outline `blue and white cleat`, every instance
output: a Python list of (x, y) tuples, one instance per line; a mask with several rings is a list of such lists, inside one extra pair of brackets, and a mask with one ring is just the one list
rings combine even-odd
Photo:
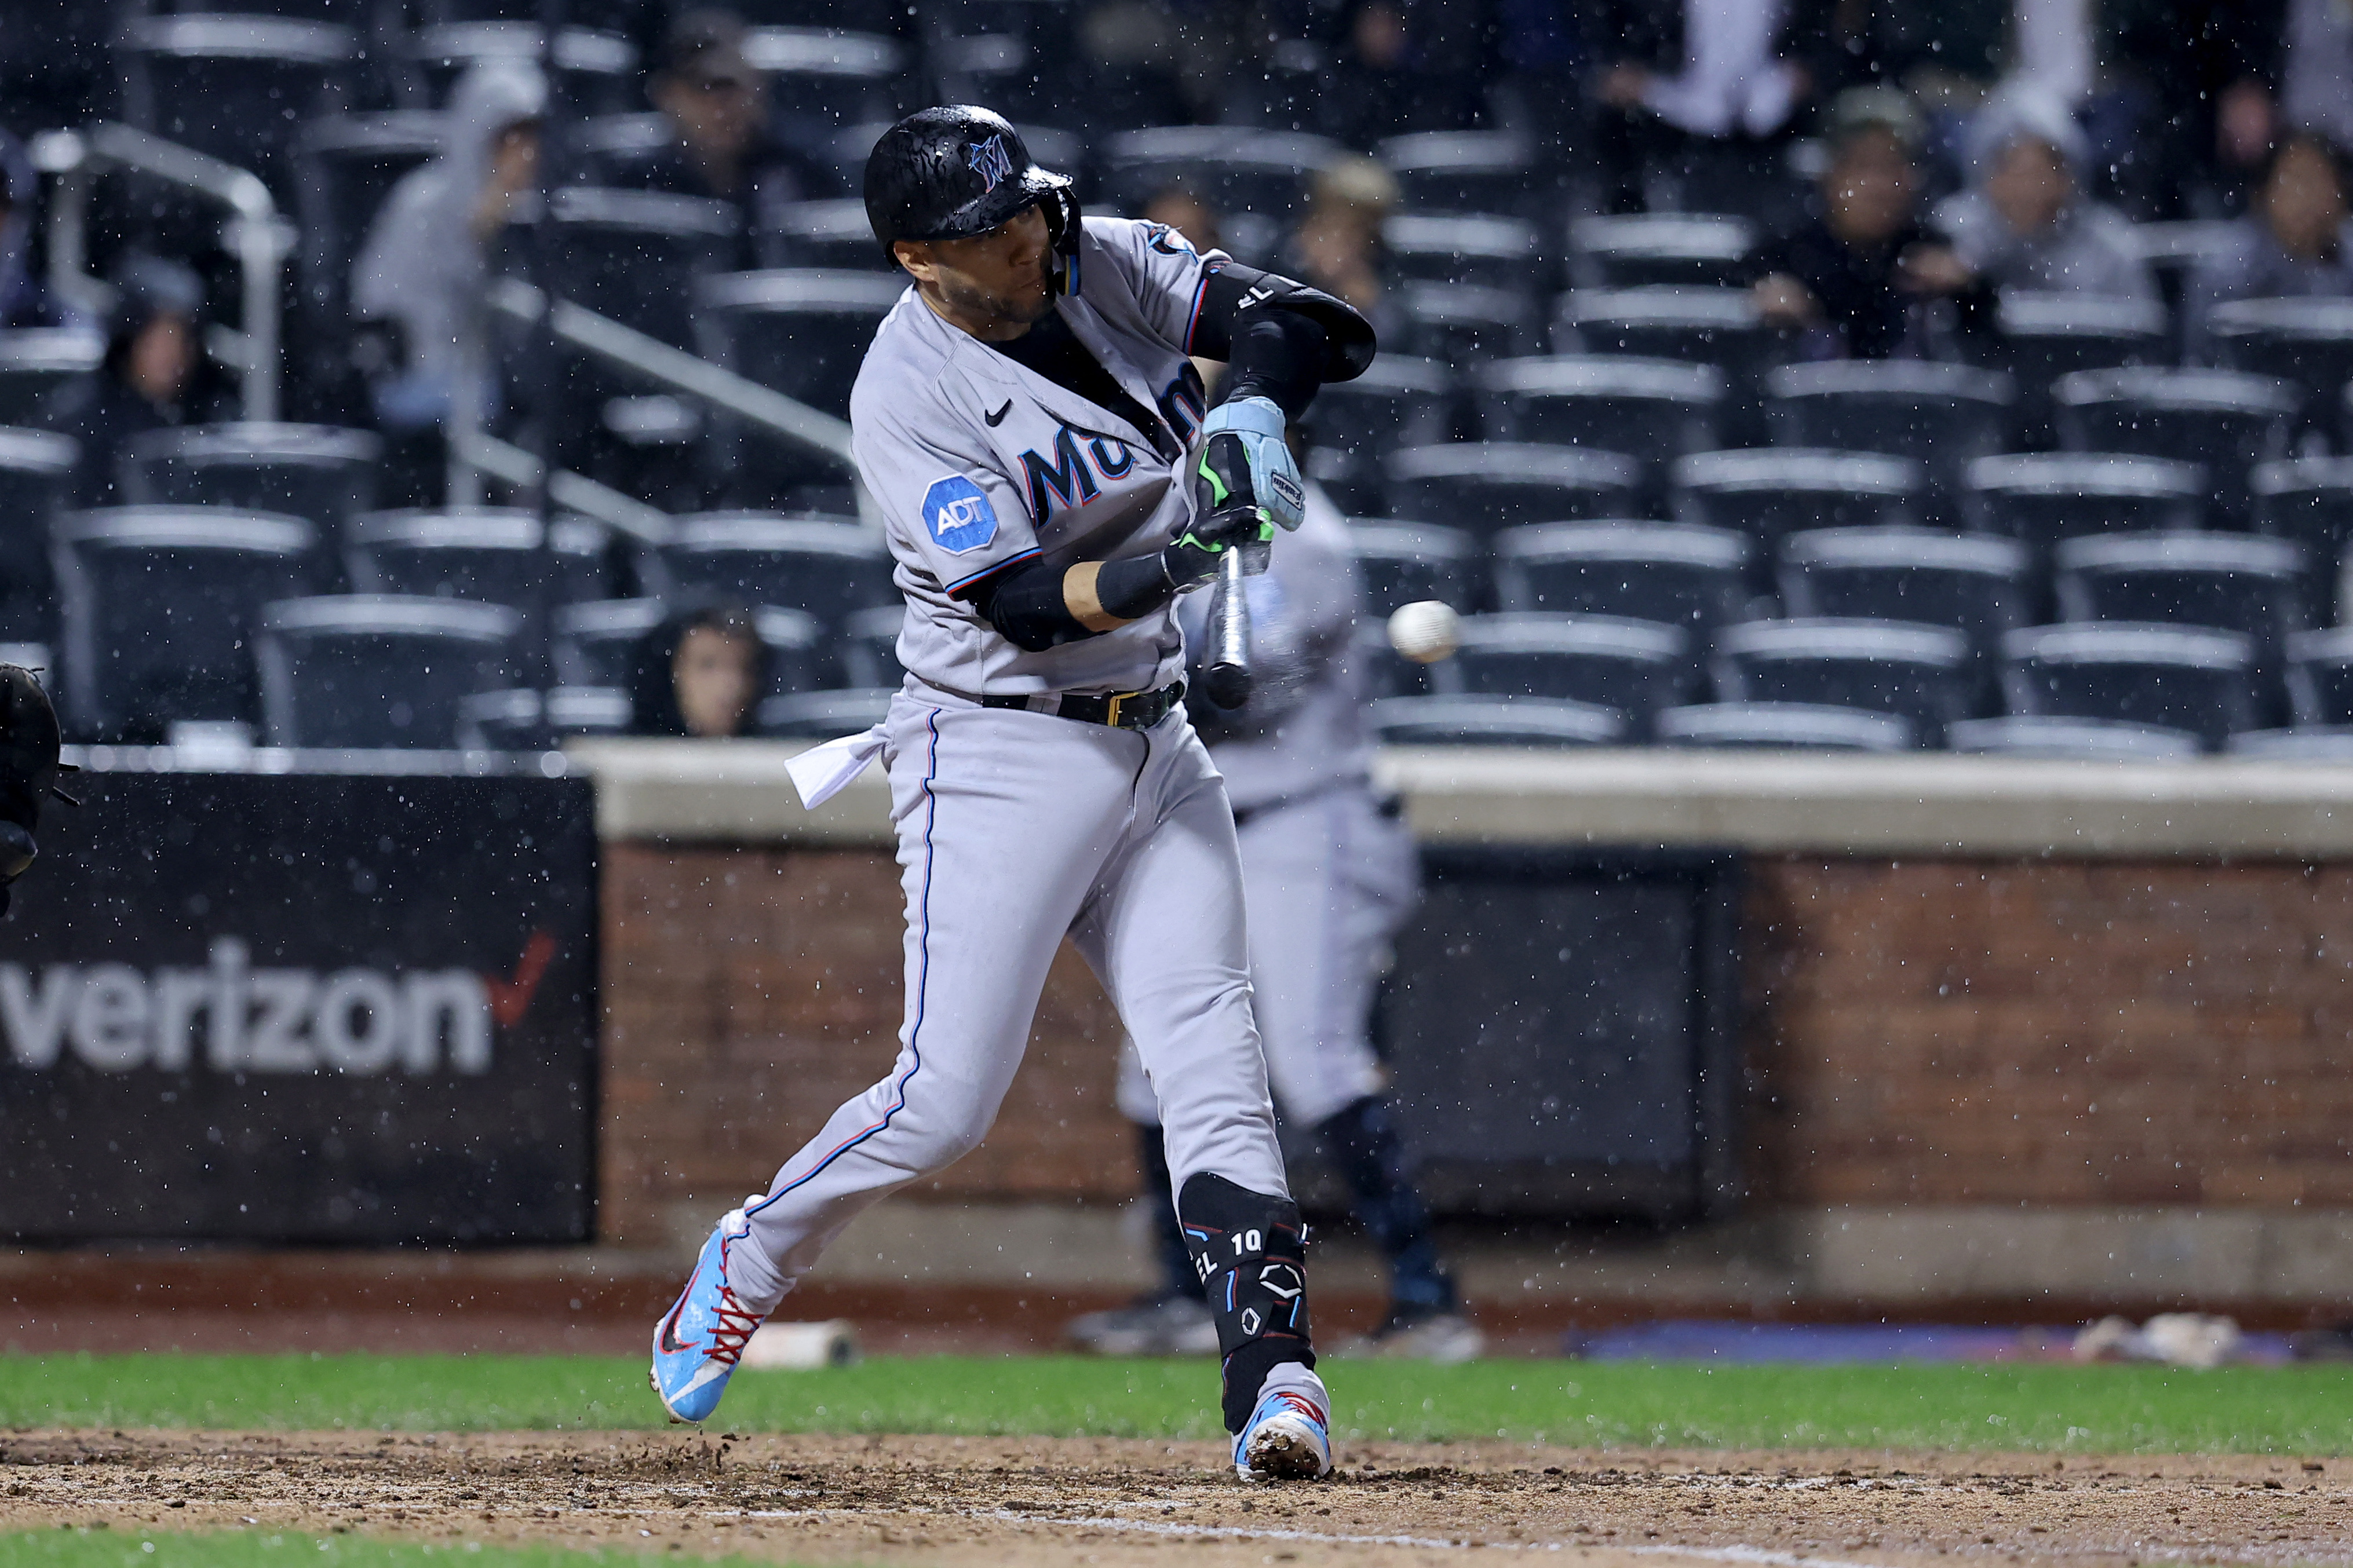
[(700, 1253), (696, 1268), (679, 1300), (658, 1324), (653, 1340), (649, 1382), (674, 1422), (700, 1423), (713, 1414), (745, 1346), (766, 1315), (747, 1310), (738, 1300), (726, 1276), (730, 1247), (748, 1235), (748, 1223), (741, 1208), (723, 1216)]
[(1245, 1480), (1270, 1481), (1320, 1479), (1332, 1470), (1328, 1415), (1302, 1394), (1285, 1389), (1263, 1396), (1234, 1443), (1234, 1463), (1239, 1477)]

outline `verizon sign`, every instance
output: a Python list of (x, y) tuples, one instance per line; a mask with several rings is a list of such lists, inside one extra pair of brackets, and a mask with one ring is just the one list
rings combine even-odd
[(28, 1240), (162, 1236), (283, 1240), (580, 1241), (592, 1234), (595, 848), (586, 783), (539, 778), (160, 774), (123, 771), (84, 773), (85, 807), (45, 819), (44, 858), (0, 929), (0, 1234)]

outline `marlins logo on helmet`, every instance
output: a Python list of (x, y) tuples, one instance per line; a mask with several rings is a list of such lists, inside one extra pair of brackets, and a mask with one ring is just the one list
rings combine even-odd
[(969, 147), (967, 153), (967, 163), (983, 180), (987, 190), (992, 191), (1012, 174), (1012, 162), (1002, 135), (997, 134)]

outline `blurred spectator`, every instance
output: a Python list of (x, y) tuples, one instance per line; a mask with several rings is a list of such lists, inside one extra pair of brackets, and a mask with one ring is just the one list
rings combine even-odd
[(1929, 234), (1918, 219), (1919, 174), (1915, 159), (1921, 129), (1919, 112), (1904, 93), (1887, 87), (1850, 89), (1833, 108), (1832, 158), (1821, 182), (1821, 215), (1762, 247), (1753, 263), (1757, 305), (1767, 320), (1818, 334), (1812, 349), (1820, 357), (1927, 357), (1934, 339), (1919, 305), (1940, 299), (1957, 300), (1974, 319), (1990, 294), (1948, 247)]
[(2248, 213), (2238, 221), (2231, 248), (2209, 258), (2191, 277), (2187, 301), (2193, 350), (2202, 346), (2207, 317), (2215, 304), (2232, 300), (2302, 296), (2353, 296), (2353, 233), (2348, 233), (2345, 174), (2338, 152), (2318, 137), (2302, 133), (2289, 138), (2275, 153)]
[(702, 605), (680, 610), (649, 633), (638, 647), (632, 675), (632, 733), (647, 735), (730, 738), (750, 731), (765, 679), (765, 648), (748, 613), (727, 605)]
[(2234, 205), (2245, 183), (2263, 167), (2276, 132), (2276, 96), (2288, 0), (2109, 0), (2105, 10), (2112, 26), (2105, 54), (2133, 100), (2137, 125), (2120, 143), (2119, 184), (2133, 197), (2137, 216), (2150, 217), (2211, 216), (2217, 205)]
[(0, 330), (66, 326), (79, 317), (54, 299), (31, 265), (33, 231), (37, 216), (37, 177), (22, 144), (13, 135), (0, 130)]
[(1467, 129), (1479, 126), (1483, 119), (1488, 7), (1438, 0), (1349, 0), (1340, 6), (1340, 31), (1329, 86), (1317, 105), (1319, 128), (1355, 147), (1366, 150), (1384, 137), (1415, 132)]
[(744, 54), (745, 28), (737, 17), (721, 9), (696, 9), (682, 14), (667, 36), (648, 90), (672, 132), (673, 140), (651, 158), (614, 168), (615, 180), (675, 194), (723, 201), (739, 210), (746, 241), (778, 207), (818, 195), (818, 181), (803, 158), (772, 135), (767, 80)]
[(1219, 221), (1202, 195), (1188, 183), (1177, 180), (1163, 187), (1147, 201), (1141, 215), (1145, 220), (1167, 225), (1200, 254), (1222, 247)]
[(139, 434), (185, 423), (199, 384), (203, 291), (199, 279), (184, 265), (149, 256), (128, 258), (112, 280), (117, 294), (102, 364), (86, 400), (63, 424), (80, 444), (74, 479), (74, 504), (82, 508), (121, 504), (116, 458), (126, 442)]
[(1367, 157), (1344, 157), (1316, 172), (1307, 213), (1285, 246), (1276, 269), (1345, 300), (1369, 318), (1384, 339), (1388, 339), (1398, 312), (1391, 300), (1381, 229), (1400, 198), (1397, 181), (1386, 167)]
[(2121, 213), (2085, 195), (2081, 184), (2090, 145), (2071, 114), (2038, 91), (2020, 87), (2001, 93), (1978, 114), (1970, 131), (1972, 186), (1937, 205), (1932, 220), (1965, 267), (1996, 288), (2157, 298), (2157, 282), (2138, 253), (2130, 222)]
[(374, 387), (378, 419), (394, 430), (415, 430), (438, 423), (459, 406), (472, 421), (486, 417), (491, 386), (485, 346), (484, 300), (490, 248), (535, 181), (546, 88), (537, 68), (504, 60), (470, 67), (453, 94), (442, 154), (400, 179), (376, 216), (352, 273), (352, 307), (356, 319), (389, 324), (399, 335), (387, 373)]

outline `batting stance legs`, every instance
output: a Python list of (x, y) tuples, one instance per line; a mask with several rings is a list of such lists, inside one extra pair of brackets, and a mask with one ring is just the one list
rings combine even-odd
[[(1226, 1360), (1228, 1429), (1239, 1431), (1263, 1398), (1293, 1394), (1326, 1408), (1307, 1335), (1297, 1211), (1290, 1200), (1250, 1002), (1236, 835), (1220, 780), (1179, 709), (1144, 731), (1077, 723), (1057, 716), (902, 694), (892, 705), (886, 752), (907, 910), (905, 1017), (893, 1071), (845, 1106), (778, 1173), (768, 1193), (723, 1225), (704, 1259), (723, 1270), (732, 1300), (712, 1311), (713, 1332), (746, 1338), (855, 1215), (892, 1190), (948, 1165), (980, 1143), (1018, 1067), (1049, 967), (1067, 931), (1102, 979), (1155, 1085), (1174, 1188), (1198, 1276), (1216, 1300)], [(696, 1419), (692, 1400), (671, 1400), (672, 1412)]]

